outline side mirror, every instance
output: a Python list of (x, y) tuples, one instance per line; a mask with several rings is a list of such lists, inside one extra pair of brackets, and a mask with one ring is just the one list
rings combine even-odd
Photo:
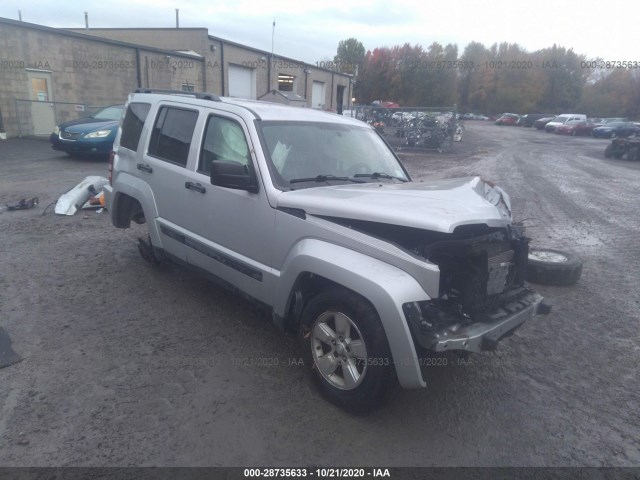
[(213, 160), (211, 164), (210, 181), (212, 185), (234, 189), (245, 190), (253, 193), (257, 193), (258, 189), (256, 178), (250, 166), (235, 162), (220, 160)]

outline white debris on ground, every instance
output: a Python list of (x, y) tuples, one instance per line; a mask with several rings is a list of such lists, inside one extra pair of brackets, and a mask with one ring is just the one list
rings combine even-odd
[[(94, 205), (88, 200), (93, 197), (98, 198), (99, 195), (102, 195), (102, 189), (109, 182), (105, 177), (97, 176), (88, 176), (81, 182), (58, 199), (55, 208), (55, 213), (62, 215), (74, 215), (79, 209), (84, 208), (88, 203), (90, 208), (94, 208)], [(95, 207), (99, 208), (103, 205), (99, 202)]]

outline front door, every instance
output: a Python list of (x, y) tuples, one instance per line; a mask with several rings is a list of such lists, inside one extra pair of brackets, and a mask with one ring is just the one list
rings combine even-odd
[(52, 86), (51, 73), (47, 72), (41, 72), (32, 71), (28, 72), (28, 79), (31, 103), (31, 109), (33, 132), (36, 135), (49, 135), (55, 130), (55, 114), (52, 95)]
[(186, 249), (187, 261), (201, 267), (246, 292), (253, 297), (268, 304), (272, 302), (269, 291), (272, 283), (270, 264), (275, 220), (275, 211), (269, 204), (263, 187), (257, 193), (211, 185), (210, 180), (211, 161), (218, 160), (240, 163), (248, 168), (256, 168), (255, 157), (246, 126), (241, 118), (226, 112), (208, 114), (200, 143), (198, 161), (186, 171), (187, 181), (192, 187), (185, 192), (185, 227), (192, 234)]

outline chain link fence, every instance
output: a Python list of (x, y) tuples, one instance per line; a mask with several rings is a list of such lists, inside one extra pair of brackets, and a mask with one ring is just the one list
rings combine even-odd
[(22, 99), (16, 99), (15, 103), (18, 131), (18, 136), (48, 135), (54, 131), (55, 126), (63, 122), (93, 115), (107, 106), (95, 106), (74, 102), (54, 102), (38, 101)]
[(348, 112), (352, 117), (372, 125), (387, 141), (396, 151), (409, 150), (435, 150), (441, 152), (452, 150), (454, 141), (461, 141), (464, 128), (459, 122), (456, 106), (450, 107), (401, 107), (397, 108), (376, 106), (357, 106)]

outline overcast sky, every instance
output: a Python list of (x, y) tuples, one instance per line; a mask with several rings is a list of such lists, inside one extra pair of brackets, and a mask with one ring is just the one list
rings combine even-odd
[(16, 20), (21, 9), (23, 21), (55, 27), (84, 27), (84, 11), (89, 11), (90, 27), (175, 27), (175, 9), (180, 8), (180, 27), (206, 27), (212, 35), (265, 50), (271, 50), (272, 22), (275, 17), (275, 53), (312, 63), (333, 58), (339, 41), (351, 37), (357, 38), (369, 49), (406, 43), (428, 46), (433, 42), (457, 44), (461, 54), (467, 42), (478, 41), (488, 46), (494, 43), (506, 41), (519, 44), (530, 51), (551, 46), (555, 43), (591, 57), (599, 56), (612, 61), (640, 61), (638, 23), (636, 3), (622, 0), (564, 0), (548, 1), (492, 0), (488, 2), (477, 0), (385, 0), (325, 0), (298, 2), (287, 0), (239, 0), (232, 2), (209, 0), (86, 0), (51, 0), (31, 1), (0, 0), (0, 16)]

